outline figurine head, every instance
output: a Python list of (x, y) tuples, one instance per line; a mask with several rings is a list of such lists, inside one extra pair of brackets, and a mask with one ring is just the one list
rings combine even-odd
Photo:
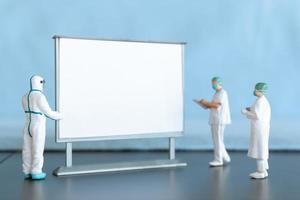
[(217, 91), (221, 90), (222, 88), (222, 79), (219, 77), (213, 77), (211, 81), (212, 83), (212, 88)]
[(35, 75), (31, 77), (30, 80), (30, 90), (38, 90), (43, 91), (44, 86), (45, 82), (44, 78), (40, 77), (42, 76)]
[(255, 89), (253, 93), (254, 95), (255, 96), (260, 97), (266, 94), (266, 93), (268, 89), (268, 85), (266, 83), (260, 82), (255, 85)]

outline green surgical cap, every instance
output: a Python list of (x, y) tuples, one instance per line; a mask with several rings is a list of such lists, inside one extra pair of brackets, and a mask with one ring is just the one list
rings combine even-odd
[(257, 83), (255, 86), (255, 89), (258, 91), (262, 92), (264, 95), (268, 89), (268, 85), (266, 83), (260, 82), (261, 83)]
[(212, 82), (215, 81), (219, 83), (221, 85), (222, 83), (222, 79), (219, 77), (213, 77), (212, 80)]

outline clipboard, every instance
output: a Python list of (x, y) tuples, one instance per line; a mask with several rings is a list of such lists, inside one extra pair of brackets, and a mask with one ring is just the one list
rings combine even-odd
[(198, 105), (205, 109), (208, 109), (206, 107), (201, 104), (199, 99), (193, 99), (193, 103), (194, 102)]

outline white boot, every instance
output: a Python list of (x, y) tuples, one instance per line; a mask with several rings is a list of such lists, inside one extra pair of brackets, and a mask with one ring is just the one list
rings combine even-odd
[(214, 160), (210, 162), (209, 161), (209, 165), (212, 167), (214, 167), (223, 166), (223, 162), (215, 160)]
[(266, 170), (267, 165), (266, 167), (265, 164), (265, 160), (259, 159), (257, 161), (257, 172), (252, 173), (249, 175), (251, 178), (258, 179), (262, 179), (268, 177), (268, 172)]
[(269, 166), (267, 158), (265, 161), (264, 159), (264, 168), (267, 170), (269, 170)]
[(263, 179), (267, 177), (268, 177), (268, 172), (266, 171), (264, 172), (256, 172), (249, 174), (250, 177), (254, 179)]
[(230, 163), (231, 161), (231, 159), (227, 152), (226, 153), (222, 153), (224, 154), (223, 159), (224, 162), (226, 163)]

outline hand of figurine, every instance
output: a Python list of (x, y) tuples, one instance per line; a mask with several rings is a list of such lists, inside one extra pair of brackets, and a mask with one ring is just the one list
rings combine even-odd
[(62, 113), (59, 114), (59, 119), (57, 120), (62, 120), (64, 117)]
[(248, 112), (247, 108), (245, 108), (241, 110), (242, 114), (246, 114)]
[(203, 106), (204, 105), (207, 103), (207, 100), (203, 99), (201, 99), (200, 102)]
[(208, 108), (207, 105), (207, 103), (208, 101), (204, 99), (201, 99), (199, 102), (202, 107), (206, 109)]

